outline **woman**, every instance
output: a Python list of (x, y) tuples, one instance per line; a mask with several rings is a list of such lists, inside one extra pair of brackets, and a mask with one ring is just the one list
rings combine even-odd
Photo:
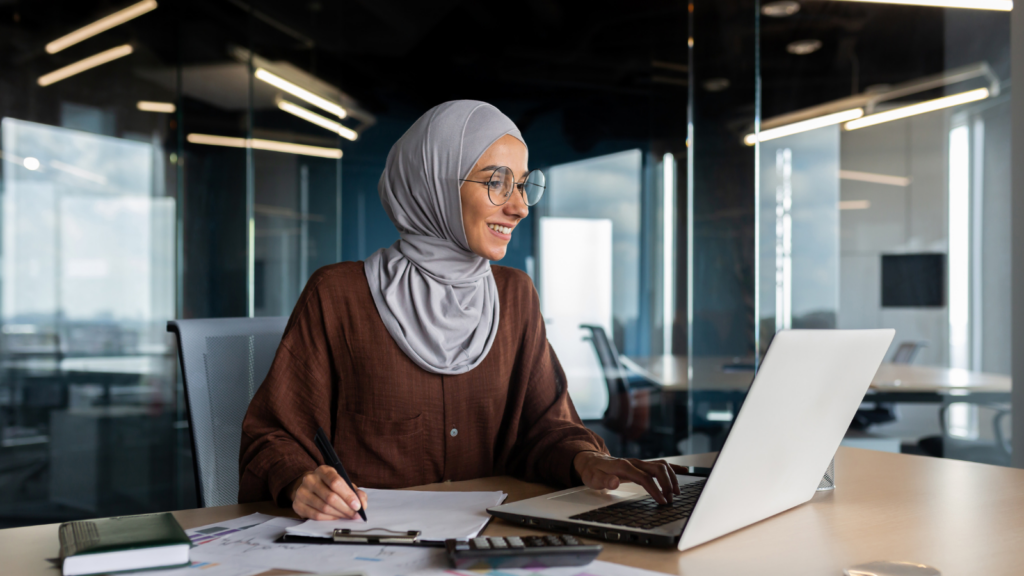
[(393, 488), (505, 474), (562, 487), (582, 483), (594, 488), (616, 488), (621, 480), (641, 483), (661, 503), (679, 491), (668, 464), (610, 458), (601, 439), (583, 426), (567, 393), (564, 374), (547, 340), (536, 292), (527, 274), (488, 263), (502, 258), (515, 227), (528, 213), (528, 195), (534, 202), (539, 194), (527, 190), (527, 148), (516, 126), (493, 106), (473, 100), (442, 103), (422, 116), (391, 149), (379, 186), (381, 201), (402, 239), (361, 262), (344, 262), (322, 268), (311, 277), (292, 314), (268, 376), (251, 402), (243, 424), (239, 502), (271, 499), (308, 519), (352, 518), (367, 502), (363, 490), (352, 491), (331, 467), (324, 465), (311, 439), (318, 425), (326, 430), (355, 484), (379, 488)]

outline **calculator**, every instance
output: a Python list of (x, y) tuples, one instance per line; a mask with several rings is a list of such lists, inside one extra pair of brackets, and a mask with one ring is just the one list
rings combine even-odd
[(469, 539), (449, 539), (445, 541), (446, 551), (455, 569), (486, 570), (502, 568), (541, 568), (567, 566), (580, 566), (588, 564), (594, 560), (602, 550), (602, 546), (584, 544), (570, 535), (532, 535), (526, 536), (492, 537), (481, 537)]

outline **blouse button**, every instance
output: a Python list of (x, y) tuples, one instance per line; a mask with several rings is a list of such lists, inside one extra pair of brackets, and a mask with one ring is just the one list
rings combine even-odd
[(456, 437), (458, 435), (458, 431), (456, 428), (452, 428), (450, 432), (450, 434), (452, 437)]

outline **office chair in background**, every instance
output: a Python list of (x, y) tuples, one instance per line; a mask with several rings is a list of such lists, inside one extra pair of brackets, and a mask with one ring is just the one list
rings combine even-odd
[(620, 361), (618, 353), (602, 326), (581, 324), (580, 328), (590, 330), (590, 335), (583, 338), (592, 343), (602, 369), (609, 396), (609, 403), (601, 422), (603, 426), (617, 435), (620, 441), (619, 454), (626, 457), (632, 443), (637, 443), (641, 457), (656, 456), (661, 451), (660, 444), (672, 438), (671, 426), (666, 427), (661, 413), (662, 403), (661, 393), (657, 386), (638, 376), (631, 377)]
[(241, 426), (250, 401), (268, 373), (285, 329), (288, 317), (269, 317), (265, 318), (233, 318), (174, 320), (168, 322), (168, 331), (176, 334), (182, 371), (192, 446), (198, 506), (207, 507), (237, 503)]

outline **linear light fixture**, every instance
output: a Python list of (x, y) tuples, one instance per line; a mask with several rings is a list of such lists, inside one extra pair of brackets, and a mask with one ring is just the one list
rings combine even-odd
[(337, 159), (342, 158), (342, 151), (338, 149), (306, 145), (255, 138), (251, 139), (192, 133), (187, 135), (187, 141), (194, 144), (212, 145), (239, 148), (250, 148), (260, 150), (271, 151), (326, 158)]
[(663, 208), (663, 317), (662, 321), (663, 335), (663, 354), (670, 355), (673, 350), (673, 331), (675, 316), (675, 304), (674, 300), (675, 292), (674, 282), (675, 278), (675, 228), (676, 172), (675, 159), (672, 153), (668, 152), (663, 155)]
[(45, 51), (50, 54), (54, 54), (62, 50), (156, 9), (158, 5), (155, 0), (144, 0), (96, 21), (55, 40), (45, 45)]
[(870, 115), (848, 122), (843, 126), (847, 130), (853, 130), (874, 125), (955, 106), (966, 103), (982, 100), (989, 97), (990, 93), (988, 88), (981, 88), (939, 98)]
[(970, 133), (967, 125), (961, 125), (950, 129), (948, 139), (948, 204), (947, 297), (949, 340), (949, 364), (950, 368), (970, 369), (970, 331), (971, 326), (970, 303), (971, 266), (970, 219), (971, 192), (970, 187)]
[(895, 176), (875, 173), (846, 170), (840, 170), (839, 175), (840, 179), (880, 184), (903, 187), (909, 186), (911, 181), (909, 177)]
[(745, 136), (744, 143), (751, 147), (760, 140), (762, 142), (812, 130), (823, 127), (838, 124), (860, 118), (864, 115), (864, 110), (860, 108), (854, 108), (814, 118), (761, 131), (759, 136), (753, 133)]
[(839, 0), (839, 1), (905, 5), (947, 8), (956, 8), (1005, 11), (1011, 11), (1013, 7), (1013, 0)]
[(257, 68), (255, 72), (255, 77), (313, 105), (335, 115), (339, 118), (345, 118), (347, 114), (346, 110), (339, 105), (313, 93), (268, 71), (263, 68)]
[(131, 44), (125, 44), (99, 53), (59, 69), (39, 77), (37, 83), (42, 87), (48, 86), (77, 74), (125, 56), (130, 55), (133, 51)]
[(175, 104), (167, 102), (143, 101), (137, 101), (137, 109), (143, 111), (161, 113), (173, 113), (177, 110)]
[(870, 200), (850, 200), (848, 201), (839, 201), (838, 204), (840, 210), (862, 210), (870, 208)]
[(335, 133), (351, 141), (354, 141), (359, 137), (357, 132), (339, 123), (322, 116), (286, 100), (278, 100), (278, 107), (282, 110)]

